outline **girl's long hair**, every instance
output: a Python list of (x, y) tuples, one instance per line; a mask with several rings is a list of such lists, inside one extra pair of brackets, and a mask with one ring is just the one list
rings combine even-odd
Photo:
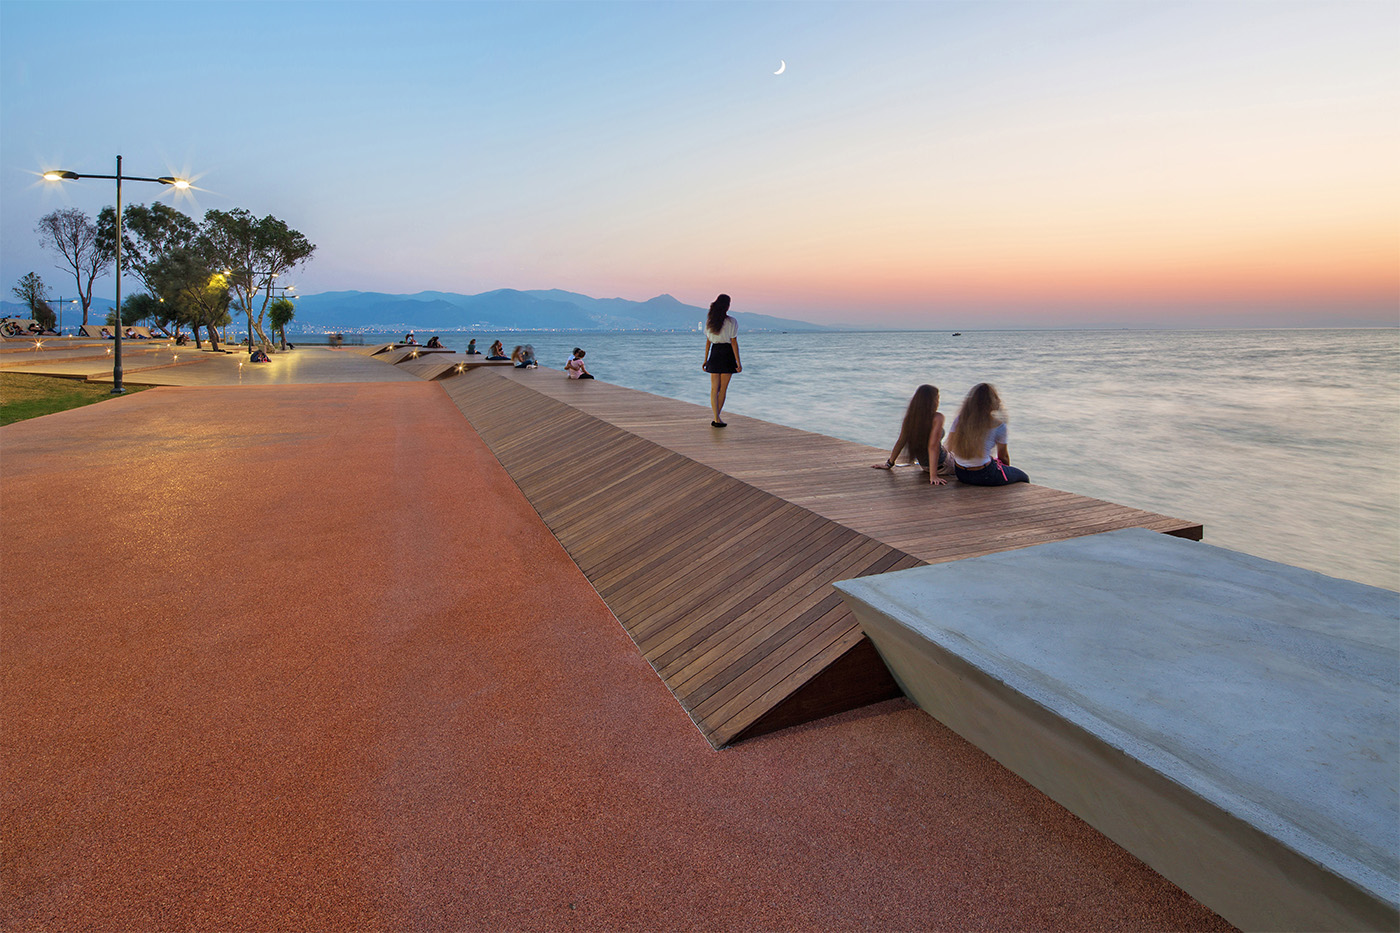
[(962, 460), (976, 460), (984, 455), (987, 434), (1005, 421), (1001, 401), (995, 387), (987, 383), (979, 383), (970, 390), (962, 403), (955, 426), (948, 436), (948, 449)]
[(731, 299), (727, 294), (720, 294), (710, 306), (706, 322), (706, 328), (709, 333), (719, 334), (728, 315)]
[(910, 452), (922, 467), (929, 470), (929, 442), (939, 402), (939, 390), (934, 386), (925, 383), (916, 389), (907, 407), (902, 426), (902, 434), (906, 439)]

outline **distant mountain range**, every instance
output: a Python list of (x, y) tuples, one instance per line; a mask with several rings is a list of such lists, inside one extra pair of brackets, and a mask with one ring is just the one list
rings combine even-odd
[[(302, 296), (296, 299), (296, 323), (303, 326), (366, 330), (556, 330), (605, 331), (628, 330), (663, 331), (695, 331), (706, 313), (706, 309), (685, 304), (667, 294), (641, 302), (618, 298), (601, 299), (556, 289), (527, 291), (501, 289), (474, 295), (427, 291), (409, 296), (351, 291)], [(819, 325), (761, 314), (735, 312), (735, 316), (744, 329), (764, 331), (815, 331), (832, 329)]]
[[(474, 295), (427, 291), (407, 296), (348, 290), (296, 297), (295, 331), (327, 329), (351, 331), (448, 330), (695, 331), (708, 309), (684, 304), (668, 294), (640, 302), (617, 298), (601, 299), (556, 289), (527, 291), (501, 289)], [(734, 312), (743, 330), (752, 331), (822, 331), (834, 328), (756, 313)], [(27, 307), (15, 301), (0, 301), (0, 312), (5, 316), (28, 317)], [(112, 301), (95, 298), (89, 320), (104, 321)], [(65, 328), (81, 323), (81, 313), (68, 304), (63, 314)]]

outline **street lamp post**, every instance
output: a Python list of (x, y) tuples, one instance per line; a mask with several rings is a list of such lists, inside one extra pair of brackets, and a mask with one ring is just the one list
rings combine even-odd
[(122, 340), (123, 336), (121, 306), (122, 230), (123, 225), (121, 192), (123, 180), (159, 183), (186, 190), (190, 185), (188, 180), (167, 176), (157, 178), (122, 175), (122, 155), (117, 155), (116, 160), (116, 175), (82, 174), (64, 170), (45, 171), (43, 178), (51, 181), (90, 178), (116, 180), (115, 286), (116, 324), (115, 329), (113, 383), (112, 395), (124, 393), (122, 359)]
[(79, 299), (67, 299), (60, 297), (54, 300), (57, 305), (57, 315), (58, 313), (57, 327), (59, 334), (62, 335), (62, 324), (63, 308), (65, 303), (77, 303)]

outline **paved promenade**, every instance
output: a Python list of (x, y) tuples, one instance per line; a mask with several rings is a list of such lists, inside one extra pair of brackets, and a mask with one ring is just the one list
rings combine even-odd
[[(0, 928), (55, 930), (784, 930), (1229, 929), (1226, 924), (1134, 858), (903, 700), (713, 751), (438, 383), (396, 380), (398, 371), (351, 353), (318, 352), (347, 366), (339, 383), (168, 387), (0, 428), (0, 701)], [(382, 382), (361, 380), (360, 364), (380, 366)]]

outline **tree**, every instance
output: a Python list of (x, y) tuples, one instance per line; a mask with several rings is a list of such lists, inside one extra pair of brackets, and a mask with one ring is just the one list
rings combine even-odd
[(202, 237), (192, 245), (171, 251), (150, 267), (149, 275), (156, 289), (165, 299), (165, 304), (172, 305), (179, 321), (189, 324), (194, 333), (197, 346), (201, 346), (199, 328), (205, 327), (212, 349), (218, 350), (218, 328), (230, 322), (228, 310), (230, 299), (226, 275), (214, 269)]
[(158, 299), (147, 293), (137, 293), (128, 296), (123, 302), (122, 313), (122, 323), (117, 323), (115, 312), (108, 312), (107, 319), (107, 324), (113, 326), (124, 326), (151, 320), (159, 314), (161, 304)]
[[(157, 202), (150, 205), (132, 204), (124, 209), (122, 247), (123, 273), (131, 272), (156, 298), (164, 298), (150, 277), (150, 269), (165, 256), (175, 250), (190, 247), (200, 235), (200, 227), (192, 218), (172, 207)], [(106, 206), (98, 215), (98, 245), (111, 254), (115, 244), (115, 209)]]
[(36, 321), (46, 330), (53, 328), (56, 316), (46, 299), (47, 288), (38, 273), (30, 272), (19, 280), (18, 284), (12, 288), (12, 292), (18, 300), (24, 303), (29, 308), (30, 317)]
[(41, 246), (58, 252), (65, 261), (67, 269), (73, 273), (82, 305), (84, 326), (88, 323), (94, 281), (106, 272), (113, 260), (113, 254), (99, 243), (97, 225), (82, 211), (71, 207), (52, 211), (40, 219), (36, 232), (40, 234)]
[[(264, 346), (271, 346), (262, 325), (271, 299), (271, 290), (275, 279), (309, 260), (316, 248), (305, 236), (271, 215), (259, 219), (243, 208), (226, 212), (210, 209), (205, 215), (202, 232), (210, 247), (211, 254), (228, 272), (228, 284), (239, 304), (249, 316)], [(258, 316), (252, 318), (256, 306)]]
[(269, 308), (268, 319), (275, 337), (279, 331), (281, 336), (280, 345), (281, 349), (286, 350), (286, 340), (285, 327), (294, 317), (295, 312), (293, 303), (285, 297), (279, 297), (272, 302)]

